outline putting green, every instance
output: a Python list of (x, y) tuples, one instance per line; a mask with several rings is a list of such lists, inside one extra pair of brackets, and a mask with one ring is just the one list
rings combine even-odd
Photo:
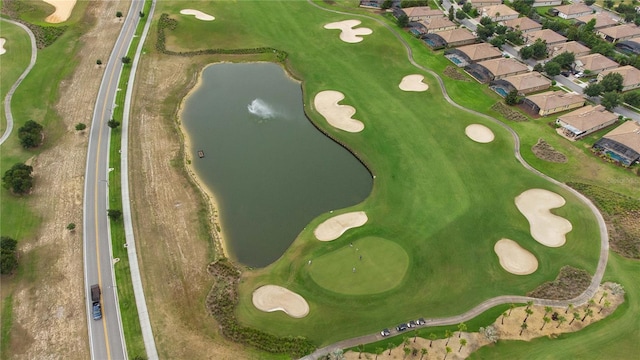
[(312, 261), (308, 268), (312, 279), (323, 288), (342, 294), (355, 295), (376, 294), (392, 289), (400, 284), (408, 268), (409, 262), (409, 256), (401, 246), (394, 242), (378, 237), (365, 237), (334, 251), (326, 254)]

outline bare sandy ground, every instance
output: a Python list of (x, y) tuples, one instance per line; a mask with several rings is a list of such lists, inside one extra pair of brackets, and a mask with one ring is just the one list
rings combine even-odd
[(283, 287), (274, 285), (266, 285), (256, 289), (253, 293), (252, 301), (255, 307), (262, 311), (269, 312), (278, 311), (282, 311), (294, 318), (301, 318), (306, 316), (309, 312), (309, 307), (305, 299), (301, 296)]
[(314, 230), (314, 234), (319, 241), (331, 241), (340, 237), (343, 233), (352, 228), (364, 225), (368, 220), (366, 213), (362, 211), (352, 212), (335, 216), (326, 220), (322, 223)]
[(465, 133), (468, 137), (474, 141), (481, 143), (488, 143), (494, 140), (495, 137), (492, 131), (487, 127), (483, 125), (479, 124), (471, 124), (465, 128)]
[[(563, 333), (576, 332), (610, 315), (624, 300), (624, 294), (613, 295), (609, 288), (610, 282), (601, 285), (593, 299), (597, 303), (589, 308), (593, 311), (593, 316), (588, 316), (582, 321), (587, 305), (583, 305), (565, 313), (566, 308), (553, 308), (551, 313), (545, 314), (545, 306), (531, 306), (533, 313), (527, 320), (527, 327), (520, 335), (521, 325), (526, 315), (524, 306), (515, 308), (505, 317), (500, 316), (492, 325), (496, 330), (497, 337), (501, 340), (518, 340), (527, 341), (544, 336), (554, 338)], [(421, 355), (421, 349), (426, 349), (428, 353), (423, 359), (441, 359), (456, 360), (466, 359), (475, 351), (480, 348), (492, 344), (483, 334), (476, 332), (472, 333), (464, 332), (456, 332), (448, 339), (428, 340), (420, 337), (410, 338), (408, 348), (417, 352), (416, 356), (406, 356), (402, 345), (392, 349), (390, 356), (387, 348), (379, 355), (379, 359), (419, 359)], [(549, 323), (544, 322), (543, 317), (551, 318), (552, 312), (557, 312), (559, 316), (565, 317), (566, 321), (561, 323), (553, 320)], [(346, 360), (365, 359), (364, 354), (360, 357), (358, 352), (349, 351), (344, 354)], [(573, 318), (572, 312), (580, 313), (580, 318), (569, 324)], [(429, 336), (429, 329), (422, 331), (421, 336)], [(607, 292), (608, 296), (600, 302), (603, 292)], [(366, 354), (371, 359), (375, 358), (375, 354)], [(447, 355), (446, 350), (448, 346), (452, 352)], [(463, 338), (467, 344), (460, 344)]]
[(505, 270), (513, 274), (520, 275), (527, 275), (536, 271), (538, 267), (538, 262), (535, 256), (525, 249), (520, 246), (517, 242), (509, 239), (501, 239), (495, 244), (494, 249), (495, 252), (498, 256), (500, 264)]
[(60, 23), (65, 21), (69, 18), (74, 7), (76, 3), (76, 0), (42, 0), (45, 2), (55, 7), (55, 11), (45, 19), (46, 22), (53, 23)]
[(314, 105), (316, 109), (327, 121), (331, 125), (337, 128), (345, 131), (354, 133), (362, 131), (364, 129), (364, 125), (361, 121), (351, 118), (357, 111), (351, 106), (338, 104), (345, 98), (342, 93), (337, 91), (327, 90), (317, 94), (314, 99)]
[(404, 91), (421, 92), (428, 90), (429, 86), (423, 82), (425, 76), (417, 74), (409, 75), (404, 77), (399, 85), (399, 88)]
[(6, 39), (4, 38), (0, 38), (0, 55), (5, 54), (7, 52), (5, 48), (4, 47), (5, 42), (6, 44)]
[(184, 9), (180, 11), (180, 14), (187, 15), (194, 15), (196, 19), (204, 21), (211, 21), (215, 20), (215, 17), (211, 15), (205, 13), (198, 10), (190, 9)]
[(363, 35), (369, 35), (373, 33), (371, 29), (363, 27), (359, 28), (354, 28), (362, 22), (358, 20), (345, 20), (345, 21), (330, 23), (324, 26), (325, 29), (337, 29), (341, 30), (340, 39), (345, 42), (350, 43), (357, 43), (363, 41)]
[(561, 247), (566, 241), (565, 234), (572, 230), (572, 224), (565, 218), (552, 214), (550, 210), (565, 205), (565, 199), (561, 196), (548, 190), (540, 189), (530, 189), (520, 194), (515, 200), (516, 205), (520, 212), (526, 217), (530, 224), (530, 231), (533, 238), (540, 243), (546, 246), (553, 247)]

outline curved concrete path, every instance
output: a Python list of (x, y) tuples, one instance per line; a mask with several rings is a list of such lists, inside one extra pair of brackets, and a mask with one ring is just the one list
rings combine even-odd
[[(514, 155), (524, 168), (541, 177), (571, 192), (590, 208), (598, 222), (600, 230), (601, 246), (597, 268), (589, 286), (584, 292), (575, 298), (568, 300), (551, 300), (520, 296), (505, 295), (486, 300), (465, 313), (446, 318), (427, 319), (426, 324), (418, 328), (457, 324), (474, 318), (492, 307), (503, 304), (518, 303), (525, 303), (532, 300), (535, 305), (558, 307), (565, 307), (569, 304), (580, 305), (585, 303), (594, 296), (601, 282), (605, 271), (608, 258), (609, 242), (608, 234), (605, 222), (600, 212), (590, 200), (572, 188), (540, 172), (525, 161), (520, 154), (520, 140), (516, 132), (506, 124), (495, 118), (460, 105), (453, 101), (449, 96), (442, 78), (436, 73), (415, 62), (411, 47), (394, 28), (379, 19), (367, 16), (323, 8), (309, 0), (307, 0), (310, 5), (322, 10), (338, 14), (366, 18), (376, 22), (386, 28), (402, 43), (406, 50), (409, 62), (415, 67), (432, 75), (437, 81), (444, 97), (447, 102), (456, 108), (489, 120), (510, 132), (514, 140)], [(302, 358), (306, 360), (317, 359), (337, 349), (342, 349), (375, 342), (384, 339), (379, 333), (375, 333), (341, 341), (322, 348)], [(391, 336), (398, 335), (397, 331), (392, 330)]]
[(0, 138), (0, 145), (2, 145), (9, 137), (12, 131), (14, 123), (11, 111), (11, 102), (13, 94), (21, 83), (26, 77), (34, 66), (37, 58), (37, 50), (35, 36), (28, 27), (18, 22), (0, 17), (0, 20), (16, 25), (26, 31), (29, 36), (31, 44), (31, 57), (29, 65), (12, 86), (5, 97), (4, 102), (5, 113), (7, 124), (5, 131)]

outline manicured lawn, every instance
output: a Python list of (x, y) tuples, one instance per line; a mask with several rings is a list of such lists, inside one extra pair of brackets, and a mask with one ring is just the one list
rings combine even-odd
[(0, 88), (0, 117), (2, 120), (0, 124), (0, 134), (4, 133), (6, 126), (6, 120), (4, 106), (4, 99), (13, 84), (27, 67), (29, 63), (31, 55), (31, 45), (28, 34), (19, 27), (13, 24), (2, 21), (0, 28), (0, 38), (6, 39), (4, 46), (6, 52), (0, 56), (0, 77), (2, 80), (2, 85)]

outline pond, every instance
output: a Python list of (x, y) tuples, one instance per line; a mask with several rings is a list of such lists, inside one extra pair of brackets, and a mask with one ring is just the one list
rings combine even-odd
[(252, 267), (263, 267), (277, 260), (312, 219), (325, 212), (359, 204), (370, 194), (373, 184), (371, 174), (351, 153), (316, 129), (304, 113), (301, 85), (289, 77), (280, 66), (270, 63), (233, 64), (223, 63), (209, 66), (203, 71), (201, 81), (184, 102), (181, 114), (181, 120), (189, 140), (192, 163), (199, 180), (215, 195), (218, 204), (225, 243), (231, 256), (242, 263)]

